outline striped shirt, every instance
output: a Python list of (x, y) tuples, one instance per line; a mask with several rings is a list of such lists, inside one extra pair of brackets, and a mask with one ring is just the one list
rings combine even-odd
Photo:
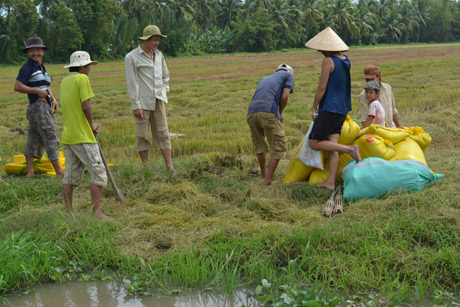
[[(22, 66), (16, 79), (18, 81), (29, 87), (35, 88), (48, 89), (50, 85), (51, 79), (49, 75), (47, 74), (45, 66), (42, 63), (41, 65), (34, 61), (28, 58), (28, 61)], [(28, 94), (28, 98), (30, 104), (36, 101), (39, 97), (35, 94)]]

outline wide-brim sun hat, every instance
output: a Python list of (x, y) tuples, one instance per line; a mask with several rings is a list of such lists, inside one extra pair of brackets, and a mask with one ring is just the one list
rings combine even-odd
[(280, 70), (284, 70), (289, 72), (293, 74), (294, 74), (292, 67), (288, 65), (283, 63), (284, 64), (280, 64), (276, 70), (276, 71)]
[(166, 35), (162, 35), (160, 30), (157, 26), (153, 25), (148, 25), (150, 26), (146, 26), (143, 31), (143, 36), (137, 38), (140, 40), (148, 40), (150, 37), (155, 36), (159, 36), (163, 38), (164, 38), (168, 37)]
[(35, 48), (43, 48), (45, 51), (48, 50), (48, 46), (47, 48), (43, 43), (42, 39), (39, 37), (32, 37), (28, 39), (26, 43), (26, 47), (21, 50), (25, 53), (26, 53), (28, 49)]
[(322, 31), (315, 36), (311, 39), (305, 44), (306, 47), (322, 51), (329, 51), (334, 52), (347, 51), (349, 48), (343, 40), (329, 27), (328, 27)]
[(75, 67), (81, 67), (85, 66), (89, 64), (95, 65), (99, 62), (95, 61), (92, 61), (88, 52), (84, 51), (75, 51), (70, 57), (70, 64), (66, 66), (64, 66), (64, 68)]

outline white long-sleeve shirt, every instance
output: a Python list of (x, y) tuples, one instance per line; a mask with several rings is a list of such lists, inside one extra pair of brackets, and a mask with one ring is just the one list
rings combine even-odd
[(159, 50), (155, 50), (155, 62), (153, 62), (152, 58), (142, 50), (141, 46), (138, 47), (127, 54), (125, 58), (125, 70), (128, 93), (132, 106), (132, 110), (140, 109), (151, 110), (155, 110), (156, 98), (168, 103), (167, 94), (169, 91), (169, 72), (163, 55)]

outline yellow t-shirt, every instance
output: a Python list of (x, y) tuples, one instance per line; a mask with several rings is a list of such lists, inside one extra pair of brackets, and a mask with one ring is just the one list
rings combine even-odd
[(63, 114), (64, 128), (61, 140), (62, 144), (68, 144), (66, 145), (85, 143), (96, 143), (96, 140), (89, 124), (83, 112), (82, 103), (86, 100), (93, 98), (94, 94), (91, 87), (88, 76), (84, 74), (74, 73), (70, 73), (70, 75), (64, 78), (61, 83), (60, 92), (60, 98), (62, 114)]

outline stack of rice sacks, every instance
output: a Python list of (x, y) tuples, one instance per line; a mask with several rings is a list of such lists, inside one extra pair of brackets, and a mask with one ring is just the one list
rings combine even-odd
[[(360, 130), (360, 126), (348, 116), (344, 123), (338, 143), (345, 145), (359, 145), (361, 159), (372, 157), (376, 157), (390, 161), (414, 159), (426, 164), (425, 153), (432, 140), (429, 134), (423, 131), (421, 127), (388, 128), (372, 124), (367, 128)], [(307, 180), (310, 184), (315, 185), (327, 181), (329, 174), (329, 162), (326, 153), (323, 153), (324, 161), (324, 170), (317, 169), (307, 166), (294, 157), (290, 162), (284, 180), (285, 184)], [(339, 162), (336, 180), (338, 182), (342, 182), (342, 169), (352, 160), (351, 156), (347, 154), (339, 153)], [(296, 157), (305, 139), (304, 139), (299, 146), (295, 155)]]

